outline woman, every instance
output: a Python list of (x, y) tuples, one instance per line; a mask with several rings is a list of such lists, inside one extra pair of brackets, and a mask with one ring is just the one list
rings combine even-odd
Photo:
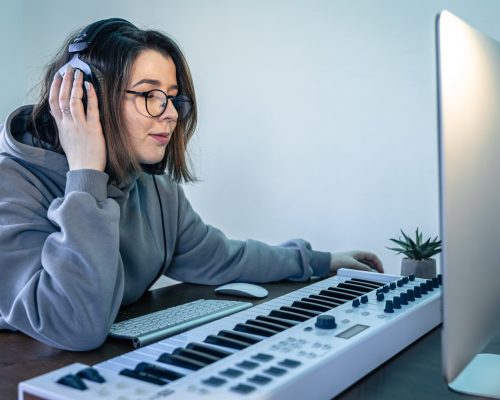
[(222, 232), (204, 223), (191, 207), (179, 183), (195, 181), (186, 163), (186, 146), (194, 131), (197, 119), (195, 93), (187, 64), (177, 44), (159, 32), (141, 30), (124, 20), (115, 19), (96, 22), (70, 38), (47, 70), (39, 104), (16, 109), (1, 128), (0, 147), (2, 154), (0, 161), (0, 328), (21, 331), (52, 346), (73, 350), (93, 349), (102, 343), (121, 306), (135, 302), (162, 273), (180, 281), (214, 285), (232, 281), (266, 282), (285, 279), (306, 280), (312, 275), (324, 276), (342, 267), (382, 271), (382, 265), (374, 254), (366, 252), (329, 253), (313, 251), (307, 242), (298, 239), (275, 247), (251, 240), (243, 242), (226, 239)]

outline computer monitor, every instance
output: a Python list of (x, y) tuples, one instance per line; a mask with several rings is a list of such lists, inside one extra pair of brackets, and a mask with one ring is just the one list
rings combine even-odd
[(443, 280), (443, 308), (442, 355), (444, 376), (450, 388), (459, 392), (496, 398), (500, 398), (500, 354), (480, 354), (485, 346), (500, 330), (500, 43), (479, 32), (449, 12), (444, 10), (437, 18), (439, 157), (440, 181), (440, 229), (443, 242), (441, 260)]

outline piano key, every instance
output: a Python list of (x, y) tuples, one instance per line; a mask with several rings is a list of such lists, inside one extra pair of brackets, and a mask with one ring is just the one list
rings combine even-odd
[(207, 343), (215, 344), (224, 347), (232, 348), (240, 350), (245, 348), (249, 346), (250, 344), (235, 339), (217, 335), (209, 335), (204, 341)]
[(334, 291), (330, 289), (324, 289), (326, 290), (321, 290), (319, 294), (322, 295), (327, 296), (338, 299), (345, 300), (352, 300), (357, 297), (359, 297), (356, 295), (343, 293), (343, 292)]
[(325, 301), (316, 299), (314, 298), (302, 298), (300, 301), (312, 304), (316, 304), (317, 305), (325, 308), (325, 311), (330, 310), (336, 307), (336, 304), (329, 303)]
[(163, 379), (170, 381), (174, 381), (181, 378), (185, 376), (185, 375), (156, 365), (144, 362), (140, 362), (135, 369), (137, 371), (143, 371), (152, 375), (155, 375)]
[(248, 320), (247, 319), (246, 324), (253, 325), (266, 328), (280, 332), (288, 328), (286, 327), (278, 324), (260, 320), (254, 320)]
[(307, 298), (306, 300), (298, 300), (292, 303), (292, 306), (321, 312), (329, 311), (332, 308), (323, 305), (319, 305), (316, 303), (312, 302), (308, 302)]
[(251, 345), (257, 343), (263, 339), (258, 337), (257, 336), (241, 332), (238, 332), (230, 330), (221, 330), (223, 331), (219, 331), (218, 335), (221, 336), (230, 338), (242, 341), (247, 343)]
[(279, 333), (279, 331), (253, 325), (249, 324), (239, 323), (233, 329), (236, 331), (256, 334), (261, 336), (270, 337), (277, 333)]
[(209, 364), (218, 361), (220, 358), (201, 352), (195, 351), (197, 350), (183, 348), (179, 348), (175, 350), (174, 350), (173, 354), (179, 355), (184, 357), (203, 362)]
[(322, 313), (323, 312), (318, 311), (310, 310), (304, 308), (293, 306), (284, 306), (280, 307), (280, 310), (287, 311), (303, 315), (309, 318), (311, 318), (318, 315)]
[(386, 284), (385, 283), (381, 283), (373, 281), (369, 281), (364, 279), (357, 278), (353, 278), (350, 280), (354, 281), (359, 282), (365, 283), (364, 284), (373, 286), (375, 288), (382, 287)]
[(255, 319), (274, 323), (284, 326), (287, 328), (289, 328), (298, 324), (300, 322), (296, 322), (298, 321), (275, 316), (260, 315), (255, 318)]
[(336, 292), (338, 292), (353, 295), (354, 295), (357, 297), (359, 297), (361, 293), (358, 291), (347, 289), (338, 286), (336, 287), (331, 287), (327, 289)]
[(219, 348), (201, 343), (189, 343), (186, 347), (186, 348), (194, 350), (208, 354), (217, 357), (221, 359), (230, 355), (234, 353), (227, 351), (226, 351)]
[(354, 283), (350, 283), (344, 282), (346, 283), (340, 283), (338, 286), (338, 288), (343, 288), (351, 290), (361, 294), (363, 294), (372, 290), (371, 288), (366, 288), (365, 286), (353, 284)]
[(202, 368), (208, 365), (210, 363), (207, 363), (182, 356), (174, 354), (163, 353), (159, 358), (158, 361), (168, 364), (170, 364), (192, 370), (197, 370)]
[(302, 322), (307, 320), (311, 317), (307, 317), (302, 314), (299, 314), (294, 312), (283, 310), (275, 310), (271, 311), (270, 316), (275, 317), (292, 320)]
[(119, 372), (119, 374), (125, 376), (146, 382), (158, 385), (165, 385), (168, 383), (167, 382), (161, 379), (156, 376), (151, 375), (146, 372), (142, 371), (137, 371), (130, 369), (124, 369)]
[(332, 304), (332, 307), (335, 307), (343, 304), (347, 301), (345, 299), (339, 300), (341, 299), (335, 299), (331, 297), (323, 295), (315, 294), (310, 296), (308, 296), (312, 299), (321, 300), (319, 301), (330, 303), (328, 304)]

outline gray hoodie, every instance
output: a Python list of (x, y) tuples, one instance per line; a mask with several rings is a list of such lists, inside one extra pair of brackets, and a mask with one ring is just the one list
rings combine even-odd
[[(0, 130), (0, 161), (0, 329), (19, 330), (49, 345), (68, 350), (90, 350), (103, 343), (120, 307), (135, 302), (161, 274), (183, 282), (216, 285), (232, 281), (265, 282), (287, 279), (307, 280), (312, 274), (322, 276), (329, 270), (330, 253), (312, 251), (310, 245), (302, 240), (292, 240), (280, 246), (270, 246), (254, 240), (240, 241), (230, 240), (219, 230), (204, 223), (187, 200), (181, 186), (171, 181), (166, 174), (154, 176), (142, 173), (117, 186), (109, 184), (107, 174), (93, 170), (69, 170), (65, 156), (33, 145), (32, 137), (25, 129), (26, 120), (32, 111), (32, 106), (24, 106), (13, 112)], [(166, 249), (164, 249), (160, 204), (161, 198), (166, 238)], [(153, 179), (158, 183), (159, 197), (155, 191)], [(162, 265), (166, 251), (166, 263)]]

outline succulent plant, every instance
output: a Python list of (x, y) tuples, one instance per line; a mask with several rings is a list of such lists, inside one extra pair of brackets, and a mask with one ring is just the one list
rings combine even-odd
[(397, 252), (397, 254), (405, 254), (408, 258), (416, 260), (424, 260), (429, 259), (433, 256), (441, 252), (441, 242), (436, 235), (435, 239), (428, 238), (424, 243), (422, 236), (422, 234), (417, 227), (415, 234), (415, 239), (410, 238), (402, 229), (401, 231), (403, 238), (399, 237), (398, 239), (391, 238), (390, 240), (400, 246), (396, 248), (386, 247), (389, 249)]

